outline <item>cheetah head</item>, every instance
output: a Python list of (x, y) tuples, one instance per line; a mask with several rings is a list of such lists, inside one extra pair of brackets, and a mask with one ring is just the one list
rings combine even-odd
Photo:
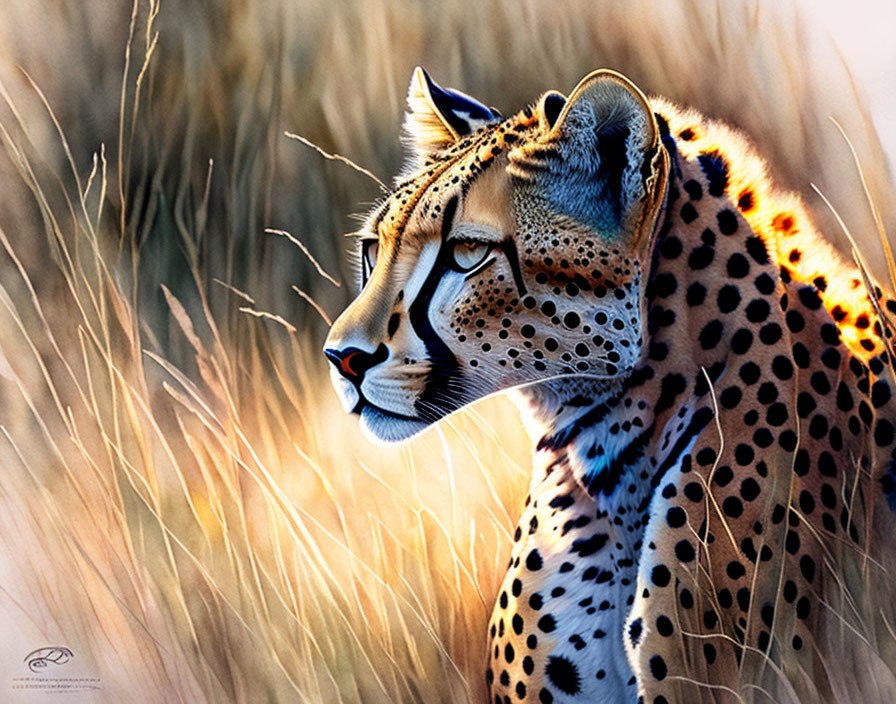
[(645, 335), (643, 294), (652, 237), (665, 194), (667, 161), (653, 113), (644, 95), (624, 77), (605, 69), (585, 77), (568, 99), (554, 91), (544, 94), (536, 105), (504, 121), (496, 111), (459, 92), (440, 88), (419, 68), (411, 80), (405, 126), (411, 158), (388, 197), (371, 212), (360, 232), (361, 291), (332, 327), (323, 350), (331, 363), (332, 379), (346, 410), (358, 414), (367, 433), (384, 442), (404, 439), (476, 399), (509, 388), (565, 377), (587, 376), (602, 384), (618, 383), (632, 370), (641, 354)]

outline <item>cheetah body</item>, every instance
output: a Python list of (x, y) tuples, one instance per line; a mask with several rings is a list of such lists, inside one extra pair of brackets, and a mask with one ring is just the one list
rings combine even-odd
[(412, 163), (389, 197), (371, 215), (362, 234), (365, 282), (360, 296), (335, 324), (327, 343), (337, 389), (371, 434), (387, 441), (407, 437), (478, 397), (513, 387), (536, 441), (533, 481), (489, 628), (487, 680), (493, 702), (633, 702), (762, 701), (891, 701), (896, 687), (896, 615), (887, 573), (892, 567), (894, 415), (888, 317), (896, 306), (818, 237), (800, 200), (771, 186), (763, 161), (731, 129), (659, 99), (648, 100), (625, 79), (609, 71), (589, 75), (569, 97), (549, 92), (534, 106), (506, 120), (463, 94), (442, 90), (418, 70), (408, 97)]

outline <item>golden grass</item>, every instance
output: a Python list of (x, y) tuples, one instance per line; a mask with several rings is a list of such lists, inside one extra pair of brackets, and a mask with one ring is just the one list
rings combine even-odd
[[(111, 7), (108, 2), (10, 0), (0, 12), (0, 245), (0, 449), (4, 478), (0, 485), (0, 618), (4, 658), (11, 661), (50, 642), (67, 645), (103, 683), (98, 701), (464, 702), (483, 699), (485, 626), (509, 550), (509, 539), (528, 484), (529, 444), (508, 401), (493, 398), (398, 448), (373, 447), (359, 437), (355, 420), (344, 415), (321, 372), (322, 318), (337, 314), (354, 290), (341, 234), (354, 228), (347, 215), (378, 196), (377, 184), (284, 136), (298, 132), (326, 150), (347, 154), (384, 180), (401, 165), (397, 133), (406, 82), (417, 62), (429, 66), (438, 80), (463, 88), (509, 112), (549, 87), (567, 90), (595, 65), (617, 67), (649, 90), (692, 104), (752, 131), (786, 183), (806, 193), (814, 181), (871, 248), (876, 230), (852, 175), (842, 174), (850, 152), (826, 119), (833, 113), (852, 140), (885, 226), (893, 225), (893, 198), (879, 146), (839, 64), (810, 67), (787, 45), (800, 35), (765, 5), (725, 3), (723, 12), (707, 3), (591, 2), (428, 3), (423, 0), (146, 2)], [(689, 70), (711, 56), (714, 71)], [(783, 60), (787, 71), (765, 71)], [(2, 677), (18, 672), (3, 662)]]

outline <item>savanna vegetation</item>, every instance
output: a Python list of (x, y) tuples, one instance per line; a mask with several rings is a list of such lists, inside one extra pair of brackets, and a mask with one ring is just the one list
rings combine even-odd
[[(528, 482), (529, 442), (508, 399), (488, 399), (399, 448), (369, 445), (330, 391), (320, 350), (326, 326), (356, 290), (349, 234), (380, 192), (376, 181), (286, 135), (298, 133), (327, 152), (343, 154), (388, 182), (404, 160), (398, 136), (406, 85), (415, 64), (509, 114), (551, 87), (566, 91), (598, 65), (619, 69), (643, 87), (732, 122), (751, 135), (785, 184), (804, 194), (830, 238), (844, 244), (839, 226), (809, 185), (827, 195), (859, 242), (873, 271), (885, 276), (874, 217), (847, 144), (828, 117), (835, 117), (854, 145), (884, 226), (894, 232), (894, 194), (876, 136), (848, 73), (826, 41), (806, 29), (791, 8), (757, 2), (492, 0), (477, 3), (410, 0), (50, 0), (5, 0), (0, 8), (0, 468), (0, 622), (9, 678), (27, 651), (49, 643), (67, 645), (102, 684), (83, 700), (121, 702), (462, 702), (483, 700), (485, 627)], [(0, 699), (14, 696), (6, 678)]]

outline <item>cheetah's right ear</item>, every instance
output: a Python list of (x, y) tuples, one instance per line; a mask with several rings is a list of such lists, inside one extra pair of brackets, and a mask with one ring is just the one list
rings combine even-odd
[(482, 126), (499, 119), (501, 115), (495, 110), (486, 106), (460, 91), (443, 88), (436, 84), (422, 68), (417, 67), (412, 75), (407, 98), (408, 109), (405, 115), (403, 127), (415, 162), (419, 163), (426, 156), (443, 149)]
[(659, 129), (652, 108), (643, 93), (627, 78), (611, 70), (599, 70), (585, 77), (567, 99), (555, 92), (545, 93), (536, 110), (539, 121), (539, 138), (510, 152), (508, 170), (513, 176), (536, 183), (544, 197), (558, 212), (576, 219), (611, 238), (627, 232), (639, 238), (642, 228), (655, 213), (655, 205), (665, 183), (665, 162), (659, 139)]

